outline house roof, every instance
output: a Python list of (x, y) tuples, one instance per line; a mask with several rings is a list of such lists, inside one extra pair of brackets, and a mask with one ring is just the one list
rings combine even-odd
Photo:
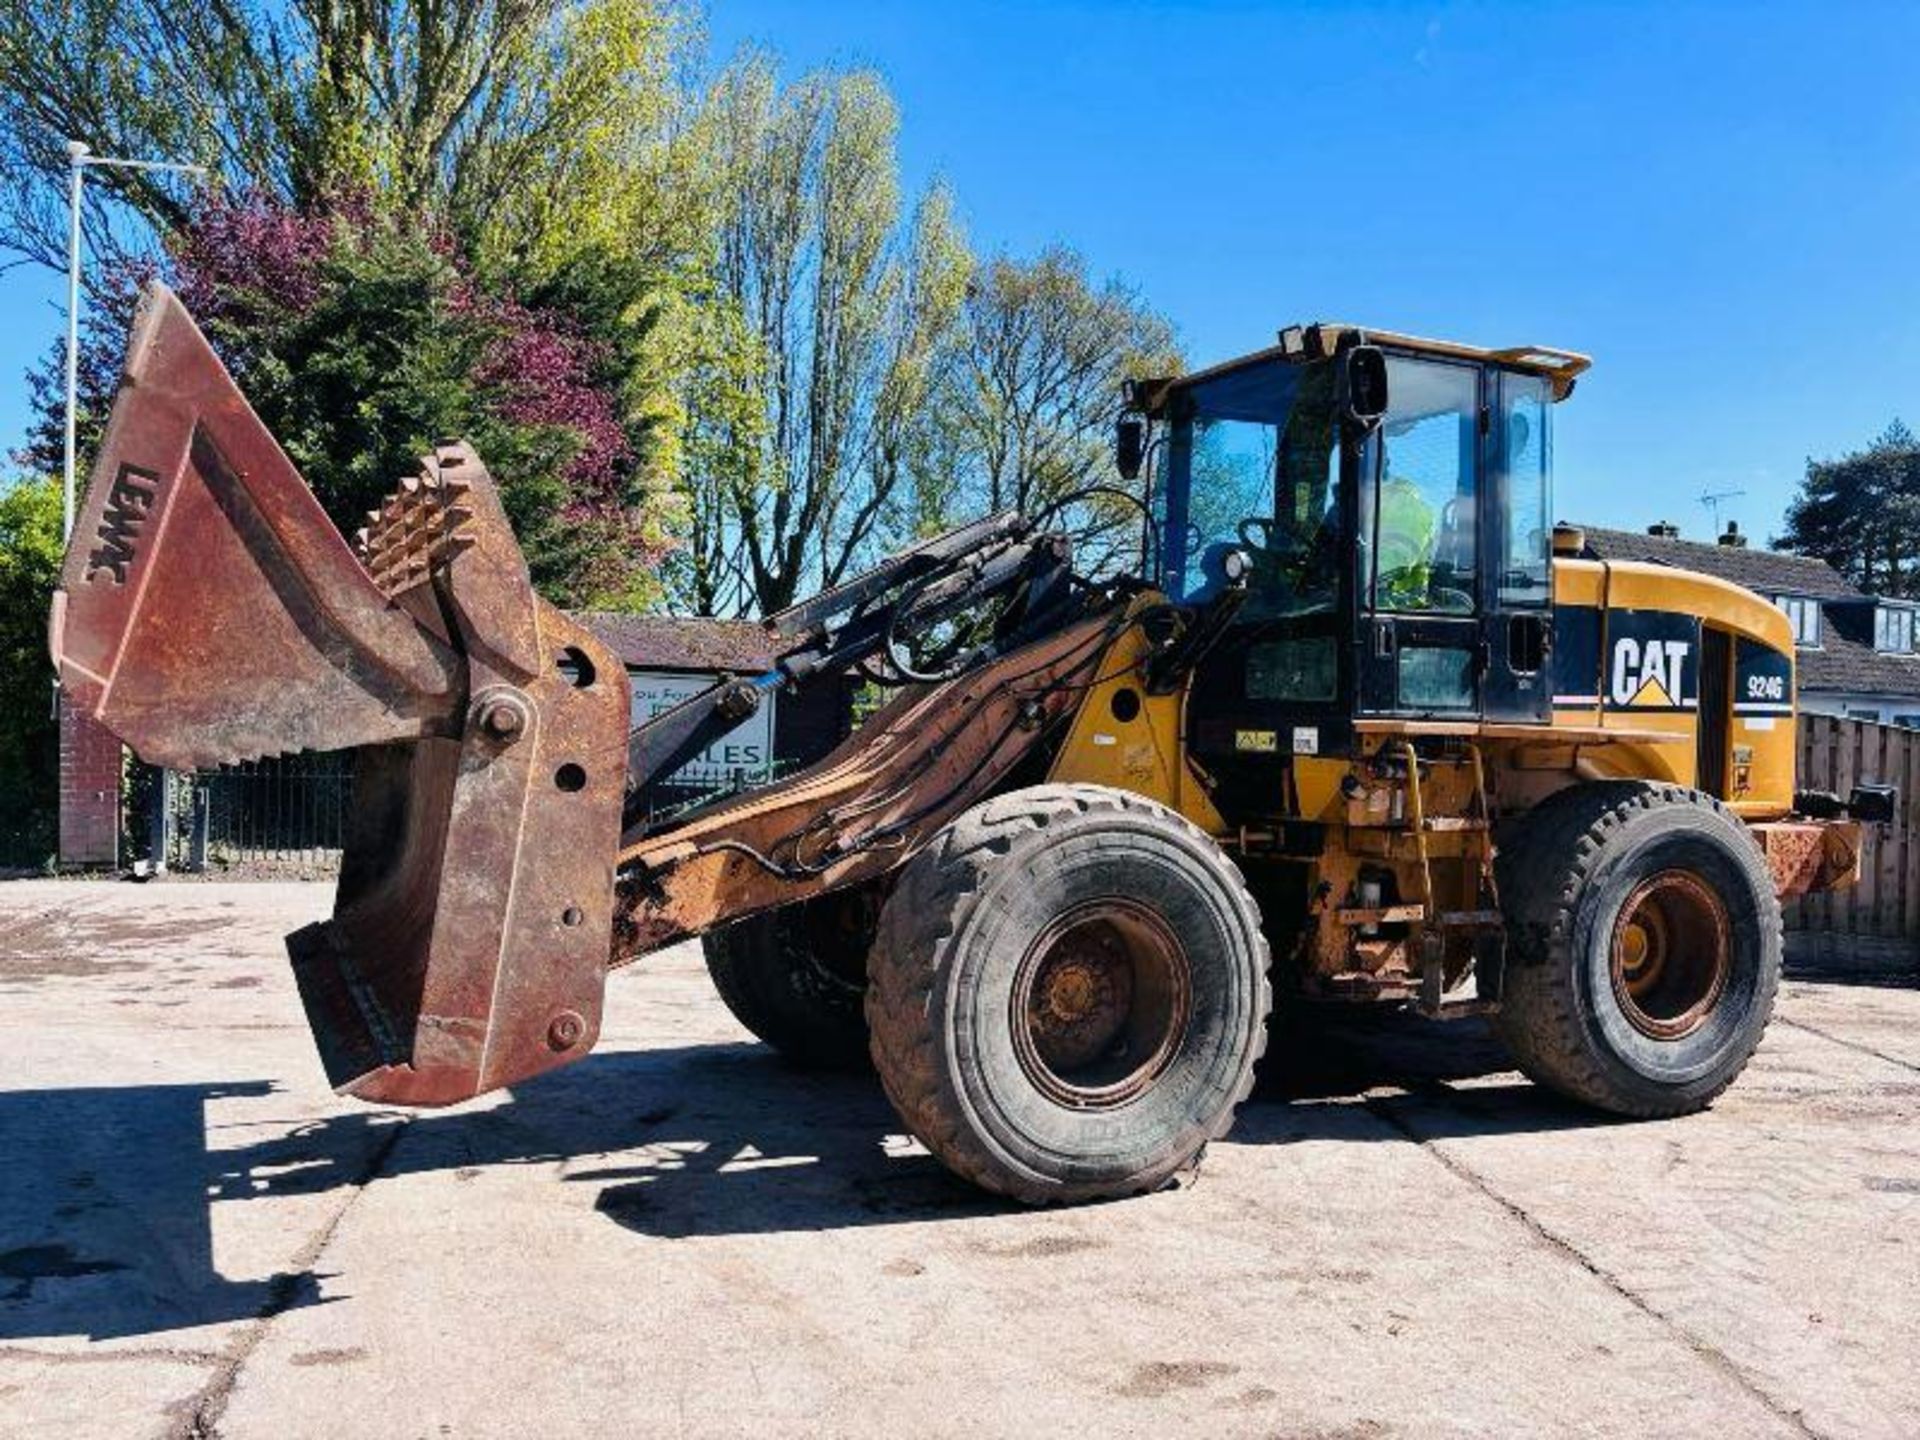
[(587, 611), (573, 613), (573, 618), (586, 626), (630, 668), (714, 672), (752, 673), (770, 668), (774, 660), (763, 627), (751, 621)]
[(1829, 624), (1822, 647), (1798, 649), (1798, 686), (1803, 691), (1839, 691), (1920, 697), (1920, 655), (1886, 653), (1840, 635)]
[(1600, 559), (1660, 564), (1692, 570), (1743, 585), (1772, 599), (1777, 594), (1796, 594), (1824, 599), (1859, 598), (1862, 593), (1825, 561), (1782, 552), (1661, 537), (1638, 532), (1582, 527), (1588, 549)]
[(1817, 648), (1803, 647), (1798, 650), (1799, 687), (1803, 690), (1859, 692), (1920, 697), (1920, 654), (1879, 652), (1873, 644), (1875, 603), (1871, 600), (1823, 604), (1822, 644)]

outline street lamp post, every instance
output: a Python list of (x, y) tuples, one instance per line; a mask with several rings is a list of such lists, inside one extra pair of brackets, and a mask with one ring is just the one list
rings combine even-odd
[[(82, 222), (84, 172), (89, 167), (119, 168), (205, 175), (205, 168), (198, 165), (95, 156), (84, 142), (69, 139), (66, 146), (70, 164), (69, 191), (70, 210), (63, 473), (62, 540), (70, 545), (76, 517), (76, 452), (79, 313), (81, 298)], [(165, 834), (169, 823), (167, 771), (160, 770), (159, 803), (155, 808), (155, 869), (166, 870)], [(68, 800), (62, 788), (61, 858), (67, 858), (66, 822), (64, 812)], [(119, 829), (116, 812), (111, 859), (118, 863)], [(62, 718), (62, 748), (66, 746), (66, 720)], [(84, 857), (90, 862), (100, 858), (96, 853)]]
[(63, 540), (70, 541), (75, 518), (76, 494), (76, 430), (79, 309), (81, 293), (81, 229), (84, 173), (87, 167), (119, 168), (205, 175), (207, 170), (200, 165), (96, 156), (85, 142), (69, 140), (66, 147), (70, 162), (70, 237), (68, 266), (67, 338), (65, 380), (65, 420), (63, 486)]

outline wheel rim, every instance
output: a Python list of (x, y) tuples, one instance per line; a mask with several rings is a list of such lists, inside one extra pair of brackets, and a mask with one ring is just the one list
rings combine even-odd
[(1702, 1027), (1725, 991), (1731, 968), (1731, 929), (1727, 910), (1719, 895), (1699, 875), (1672, 869), (1649, 877), (1629, 895), (1614, 925), (1611, 948), (1611, 972), (1614, 995), (1624, 1016), (1639, 1032), (1660, 1040), (1678, 1039)]
[(1011, 1000), (1011, 1025), (1017, 1058), (1026, 1076), (1055, 1102), (1077, 1109), (1111, 1109), (1130, 1102), (1146, 1091), (1171, 1064), (1187, 1026), (1191, 1006), (1192, 968), (1183, 945), (1156, 912), (1130, 900), (1113, 897), (1077, 906), (1050, 923), (1029, 947), (1016, 972)]

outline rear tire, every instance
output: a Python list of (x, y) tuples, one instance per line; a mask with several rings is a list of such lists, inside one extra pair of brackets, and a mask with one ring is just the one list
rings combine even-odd
[(1580, 786), (1550, 798), (1503, 844), (1498, 882), (1510, 917), (1501, 1006), (1494, 1023), (1520, 1068), (1538, 1083), (1611, 1113), (1644, 1118), (1680, 1115), (1706, 1108), (1744, 1068), (1769, 1023), (1780, 973), (1782, 942), (1781, 914), (1764, 857), (1740, 821), (1714, 798), (1683, 787), (1639, 782), (1604, 782)]
[(1151, 1191), (1196, 1164), (1207, 1141), (1225, 1132), (1251, 1085), (1271, 1002), (1260, 914), (1236, 867), (1210, 838), (1167, 808), (1125, 792), (1092, 785), (1044, 785), (995, 797), (959, 817), (905, 867), (883, 912), (871, 959), (867, 1009), (874, 1064), (901, 1119), (949, 1168), (984, 1188), (1030, 1203), (1079, 1201)]
[(866, 955), (872, 940), (875, 900), (868, 891), (832, 895), (752, 916), (702, 937), (709, 974), (728, 1009), (743, 1026), (793, 1064), (811, 1069), (862, 1070), (869, 1065), (863, 1002)]

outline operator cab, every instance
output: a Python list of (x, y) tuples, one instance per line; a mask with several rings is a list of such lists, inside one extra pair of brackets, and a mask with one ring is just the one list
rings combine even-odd
[(1552, 552), (1550, 413), (1589, 362), (1578, 354), (1540, 349), (1492, 351), (1322, 324), (1283, 332), (1280, 346), (1186, 377), (1135, 386), (1133, 448), (1152, 462), (1153, 575), (1167, 597), (1186, 606), (1230, 606), (1231, 621), (1194, 672), (1190, 742), (1197, 760), (1229, 782), (1240, 774), (1262, 795), (1287, 755), (1350, 753), (1356, 718), (1546, 722), (1551, 714)]

